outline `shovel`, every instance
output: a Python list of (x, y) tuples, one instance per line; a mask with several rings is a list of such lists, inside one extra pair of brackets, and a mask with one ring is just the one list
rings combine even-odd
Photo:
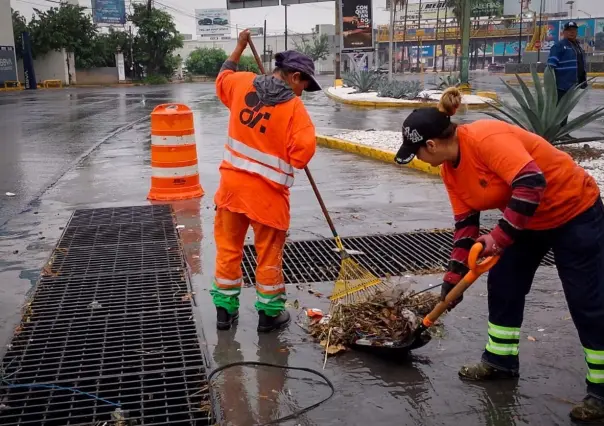
[(411, 335), (406, 341), (390, 346), (374, 346), (354, 344), (352, 346), (356, 349), (376, 354), (390, 357), (394, 356), (398, 358), (408, 354), (411, 350), (420, 348), (424, 346), (431, 340), (431, 336), (427, 333), (425, 333), (448, 308), (450, 304), (457, 299), (483, 274), (491, 269), (499, 260), (499, 256), (493, 256), (485, 258), (479, 261), (480, 254), (483, 250), (483, 244), (477, 243), (471, 248), (468, 259), (468, 263), (470, 270), (462, 279), (447, 295), (445, 299), (439, 302), (429, 314), (425, 316), (418, 328)]

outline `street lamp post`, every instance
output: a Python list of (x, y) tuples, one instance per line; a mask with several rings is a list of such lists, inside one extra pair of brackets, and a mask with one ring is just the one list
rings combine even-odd
[(573, 17), (573, 6), (575, 2), (574, 0), (570, 0), (566, 2), (567, 6), (568, 4), (570, 8), (570, 18), (572, 21)]

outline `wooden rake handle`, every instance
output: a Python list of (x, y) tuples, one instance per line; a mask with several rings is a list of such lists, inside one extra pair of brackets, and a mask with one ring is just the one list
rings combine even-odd
[[(334, 238), (339, 241), (339, 236), (336, 229), (334, 224), (329, 214), (325, 204), (314, 179), (308, 167), (305, 167), (304, 170), (319, 203), (322, 211), (327, 221)], [(261, 60), (259, 56), (256, 48), (250, 36), (248, 39), (248, 44), (260, 70), (262, 74), (266, 74), (265, 69)]]

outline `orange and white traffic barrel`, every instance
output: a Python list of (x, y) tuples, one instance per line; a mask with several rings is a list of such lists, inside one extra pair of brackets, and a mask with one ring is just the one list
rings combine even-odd
[(151, 163), (152, 169), (151, 188), (147, 199), (167, 201), (187, 199), (201, 197), (204, 193), (200, 184), (194, 126), (193, 114), (188, 106), (181, 104), (163, 104), (156, 107), (151, 114)]

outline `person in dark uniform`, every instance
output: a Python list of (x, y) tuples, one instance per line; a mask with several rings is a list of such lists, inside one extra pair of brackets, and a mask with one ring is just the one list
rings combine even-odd
[[(587, 87), (586, 55), (577, 38), (578, 32), (578, 24), (572, 20), (564, 24), (563, 39), (553, 45), (550, 52), (547, 64), (554, 69), (557, 84), (558, 98), (559, 103), (565, 94), (575, 85), (579, 85), (583, 88)], [(562, 122), (562, 126), (567, 125), (568, 117)]]

